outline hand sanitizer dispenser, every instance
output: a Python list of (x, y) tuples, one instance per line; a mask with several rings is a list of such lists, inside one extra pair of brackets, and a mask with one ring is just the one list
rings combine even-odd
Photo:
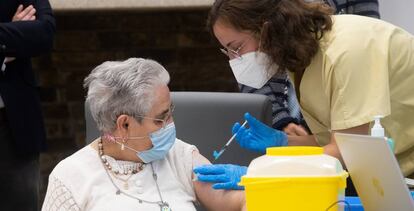
[(378, 116), (374, 116), (374, 122), (375, 120), (373, 127), (371, 129), (371, 136), (376, 137), (383, 137), (387, 140), (388, 144), (393, 152), (394, 150), (394, 141), (390, 138), (385, 137), (385, 133), (384, 129), (380, 123), (380, 119), (384, 116), (376, 115)]
[(375, 120), (373, 127), (371, 129), (371, 136), (376, 137), (385, 137), (385, 134), (384, 129), (380, 123), (380, 118), (381, 120), (382, 116), (377, 115), (379, 116), (374, 116), (374, 122)]

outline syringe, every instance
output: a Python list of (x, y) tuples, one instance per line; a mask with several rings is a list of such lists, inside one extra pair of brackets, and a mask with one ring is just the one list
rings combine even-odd
[(221, 149), (219, 152), (215, 151), (214, 150), (213, 155), (214, 159), (212, 163), (215, 163), (218, 159), (224, 152), (227, 148), (232, 142), (235, 138), (241, 127), (244, 127), (247, 123), (247, 121), (244, 121), (244, 122), (239, 129), (228, 141)]

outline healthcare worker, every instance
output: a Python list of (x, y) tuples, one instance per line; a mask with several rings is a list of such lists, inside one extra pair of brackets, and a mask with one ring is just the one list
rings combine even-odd
[[(260, 83), (252, 83), (246, 84), (244, 81), (250, 77), (245, 75), (245, 72), (234, 72), (234, 74), (239, 86), (240, 92), (267, 95), (272, 104), (272, 128), (285, 131), (289, 135), (308, 135), (308, 129), (300, 110), (295, 91), (287, 73), (273, 75), (267, 82), (263, 81)], [(324, 0), (325, 3), (332, 7), (336, 14), (353, 14), (362, 15), (375, 18), (380, 18), (379, 10), (378, 9), (379, 5), (377, 0), (351, 0), (353, 1), (345, 0)], [(322, 1), (320, 0), (303, 0), (307, 2)], [(222, 52), (227, 53), (223, 48)], [(244, 74), (241, 78), (239, 74)]]
[[(236, 122), (232, 132), (239, 131), (236, 139), (241, 146), (247, 149), (264, 153), (267, 147), (302, 145), (323, 145), (325, 153), (335, 157), (342, 161), (340, 153), (332, 133), (337, 132), (359, 134), (369, 134), (369, 127), (375, 115), (381, 115), (385, 117), (381, 122), (388, 136), (395, 140), (395, 153), (404, 175), (413, 178), (414, 174), (414, 37), (402, 29), (377, 19), (353, 15), (332, 15), (331, 9), (322, 3), (315, 2), (307, 3), (302, 0), (216, 0), (209, 13), (208, 26), (227, 53), (232, 70), (240, 75), (246, 82), (256, 84), (267, 80), (275, 74), (288, 72), (294, 81), (302, 113), (313, 135), (289, 136), (283, 132), (271, 128), (260, 122), (248, 114), (244, 115), (249, 127), (242, 127)], [(212, 188), (229, 189), (242, 189), (237, 184), (246, 172), (246, 167), (228, 164), (219, 164), (198, 167), (193, 170), (198, 176), (198, 180), (215, 183)]]

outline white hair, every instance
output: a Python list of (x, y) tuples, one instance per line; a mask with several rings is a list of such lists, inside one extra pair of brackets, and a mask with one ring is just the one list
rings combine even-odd
[(93, 118), (97, 124), (98, 129), (102, 132), (112, 132), (116, 127), (116, 121), (119, 115), (125, 114), (133, 117), (139, 122), (143, 119), (137, 116), (144, 116), (150, 111), (153, 102), (155, 87), (162, 85), (168, 85), (170, 78), (168, 73), (164, 67), (155, 61), (149, 59), (137, 58), (131, 58), (124, 61), (107, 61), (93, 69), (91, 73), (84, 79), (84, 87), (88, 89), (86, 100), (88, 104)]

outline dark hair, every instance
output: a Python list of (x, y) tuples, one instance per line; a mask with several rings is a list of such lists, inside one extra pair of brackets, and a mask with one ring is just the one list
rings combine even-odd
[(321, 2), (316, 2), (308, 3), (303, 0), (216, 0), (210, 10), (207, 22), (207, 26), (211, 33), (213, 33), (213, 27), (217, 20), (223, 21), (238, 30), (243, 31), (250, 31), (261, 43), (260, 49), (271, 57), (272, 62), (279, 66), (279, 71), (290, 71), (295, 72), (295, 87), (299, 97), (299, 87), (305, 68), (310, 64), (312, 59), (319, 50), (319, 41), (323, 36), (325, 32), (331, 29), (332, 25), (331, 15), (333, 14), (333, 10), (327, 5)]

